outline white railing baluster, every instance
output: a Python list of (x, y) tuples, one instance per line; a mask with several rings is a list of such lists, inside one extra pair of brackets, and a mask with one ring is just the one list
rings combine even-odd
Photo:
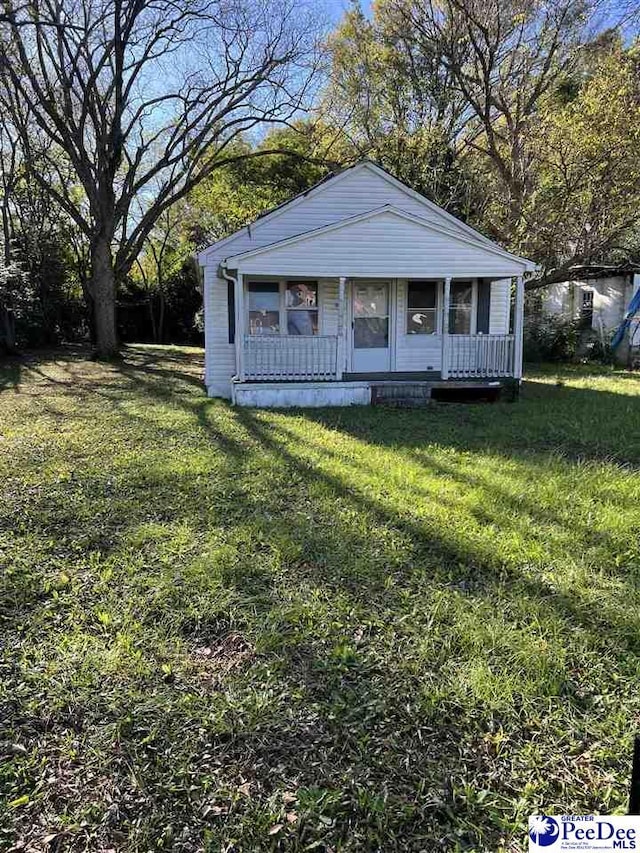
[(248, 335), (244, 337), (245, 374), (247, 380), (298, 380), (302, 379), (315, 380), (335, 380), (337, 375), (337, 336), (252, 336)]
[(513, 335), (452, 335), (447, 350), (448, 356), (449, 376), (453, 378), (503, 378), (511, 375), (515, 342)]
[[(244, 359), (246, 380), (318, 380), (335, 381), (337, 377), (337, 336), (248, 336), (244, 337)], [(452, 335), (447, 349), (450, 378), (501, 378), (511, 375), (515, 343), (513, 335)]]

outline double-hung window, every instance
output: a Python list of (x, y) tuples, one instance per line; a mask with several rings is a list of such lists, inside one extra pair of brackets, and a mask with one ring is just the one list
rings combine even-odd
[(459, 281), (451, 283), (450, 292), (449, 327), (449, 334), (471, 334), (471, 324), (473, 301), (473, 285), (471, 281)]
[(248, 331), (250, 335), (317, 335), (319, 330), (318, 285), (317, 281), (249, 281), (247, 285), (248, 317)]
[(433, 281), (408, 281), (407, 302), (406, 332), (410, 335), (435, 334), (437, 330), (437, 283)]

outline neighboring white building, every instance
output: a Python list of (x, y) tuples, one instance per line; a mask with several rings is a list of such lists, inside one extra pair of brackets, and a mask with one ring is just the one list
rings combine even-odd
[[(578, 321), (585, 332), (593, 331), (603, 342), (609, 342), (622, 322), (633, 296), (640, 287), (640, 272), (634, 267), (620, 268), (592, 267), (576, 267), (574, 279), (548, 286), (543, 292), (540, 310), (547, 315), (560, 316), (567, 320)], [(627, 361), (630, 351), (640, 348), (640, 316), (630, 323), (626, 339), (619, 348), (618, 355), (621, 361)]]
[[(209, 395), (229, 398), (241, 405), (320, 405), (367, 404), (381, 382), (486, 381), (521, 377), (524, 276), (536, 268), (532, 262), (509, 253), (366, 160), (331, 177), (198, 254), (204, 273), (205, 342), (205, 381)], [(511, 321), (511, 288), (516, 292), (513, 325)]]

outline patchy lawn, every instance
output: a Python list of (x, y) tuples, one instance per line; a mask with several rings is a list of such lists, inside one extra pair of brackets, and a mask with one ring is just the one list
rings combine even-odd
[(602, 369), (547, 370), (530, 375), (520, 403), (470, 406), (436, 405), (424, 410), (332, 410), (272, 413), (233, 409), (202, 394), (200, 351), (135, 347), (120, 365), (102, 366), (68, 353), (32, 359), (0, 369), (0, 637), (0, 848), (60, 851), (253, 851), (521, 851), (529, 812), (625, 811), (633, 731), (640, 727), (640, 376)]

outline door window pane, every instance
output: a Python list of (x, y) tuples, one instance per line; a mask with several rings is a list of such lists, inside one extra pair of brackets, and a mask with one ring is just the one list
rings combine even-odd
[(437, 325), (436, 310), (437, 299), (436, 292), (436, 283), (425, 281), (408, 282), (408, 304), (406, 328), (407, 334), (435, 334)]
[(378, 283), (356, 283), (354, 290), (354, 320), (353, 324), (354, 338), (354, 349), (383, 349), (389, 347), (389, 286), (387, 281)]
[(280, 328), (280, 319), (279, 312), (280, 298), (278, 282), (248, 282), (249, 329), (249, 334), (255, 335), (274, 334), (279, 334)]
[(365, 285), (357, 284), (355, 288), (354, 307), (354, 313), (355, 317), (388, 317), (388, 285), (384, 283), (377, 285)]
[(287, 332), (291, 335), (313, 335), (318, 334), (318, 282), (299, 281), (287, 282), (285, 299), (287, 310)]
[(471, 328), (472, 288), (472, 282), (457, 282), (451, 284), (450, 297), (449, 328), (449, 334), (470, 334)]
[(388, 318), (376, 317), (356, 317), (354, 320), (354, 346), (356, 349), (369, 348), (388, 348)]

